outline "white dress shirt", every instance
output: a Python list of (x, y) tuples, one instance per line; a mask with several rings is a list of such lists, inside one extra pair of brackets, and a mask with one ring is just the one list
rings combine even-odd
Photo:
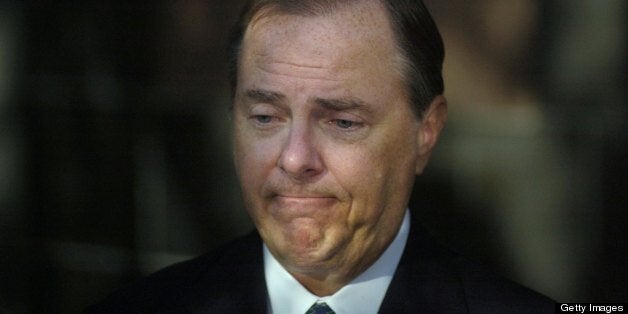
[(375, 263), (348, 284), (331, 296), (319, 297), (311, 293), (304, 287), (289, 273), (283, 267), (273, 256), (264, 244), (263, 250), (264, 266), (266, 284), (269, 296), (268, 313), (273, 314), (297, 314), (304, 313), (316, 302), (326, 302), (337, 314), (372, 313), (377, 313), (397, 267), (406, 243), (410, 227), (410, 213), (407, 209), (400, 228), (394, 240)]

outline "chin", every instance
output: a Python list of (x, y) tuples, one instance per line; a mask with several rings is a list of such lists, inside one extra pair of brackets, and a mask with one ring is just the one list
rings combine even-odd
[(279, 236), (280, 239), (275, 238), (273, 242), (277, 244), (276, 249), (278, 254), (287, 262), (296, 267), (303, 268), (316, 267), (332, 258), (336, 250), (334, 250), (335, 244), (330, 237), (324, 233), (328, 230), (321, 229), (316, 223), (315, 226), (307, 224), (300, 224), (295, 226), (289, 226), (285, 228), (279, 234), (279, 228), (274, 228), (274, 236)]

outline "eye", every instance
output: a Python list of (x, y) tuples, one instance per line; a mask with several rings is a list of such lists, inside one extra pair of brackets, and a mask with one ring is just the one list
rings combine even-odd
[(329, 122), (341, 129), (349, 130), (350, 129), (354, 129), (360, 126), (361, 123), (350, 120), (342, 119), (335, 119)]
[(256, 121), (257, 122), (261, 124), (267, 124), (273, 121), (273, 117), (269, 115), (256, 115), (253, 117)]
[(369, 121), (351, 114), (342, 114), (325, 118), (323, 127), (329, 137), (335, 140), (347, 143), (351, 143), (365, 138), (369, 133)]
[(345, 129), (349, 129), (349, 128), (353, 127), (354, 123), (355, 122), (347, 120), (339, 119), (335, 121), (336, 125), (341, 128)]

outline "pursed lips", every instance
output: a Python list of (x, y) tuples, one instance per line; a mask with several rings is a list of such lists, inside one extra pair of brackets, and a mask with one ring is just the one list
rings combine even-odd
[(272, 199), (276, 206), (275, 208), (280, 210), (285, 213), (288, 212), (293, 214), (310, 216), (308, 215), (312, 214), (320, 213), (321, 210), (329, 209), (335, 205), (338, 200), (334, 197), (325, 195), (291, 195), (277, 194)]
[(282, 202), (303, 202), (307, 203), (314, 202), (312, 203), (322, 202), (326, 202), (337, 199), (335, 197), (322, 195), (287, 195), (279, 194), (272, 197), (276, 200)]

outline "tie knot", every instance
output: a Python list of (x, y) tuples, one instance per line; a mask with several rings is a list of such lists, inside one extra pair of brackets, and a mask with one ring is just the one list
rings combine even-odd
[(335, 312), (324, 302), (318, 302), (313, 304), (311, 308), (304, 314), (335, 314)]

